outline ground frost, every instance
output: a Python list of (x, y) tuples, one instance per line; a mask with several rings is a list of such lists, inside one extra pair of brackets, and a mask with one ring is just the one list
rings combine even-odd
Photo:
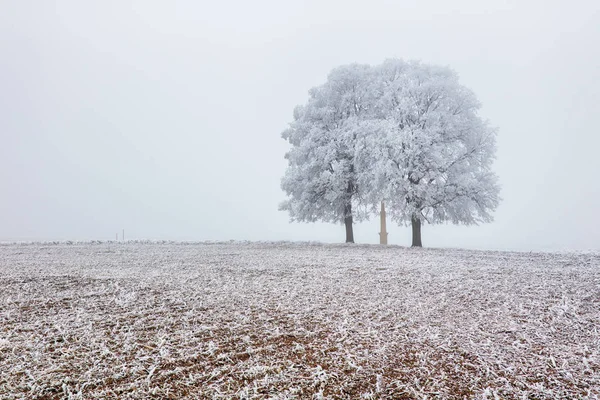
[(394, 247), (274, 243), (198, 243), (77, 243), (0, 245), (0, 399), (172, 398), (256, 399), (511, 398), (596, 398), (600, 397), (600, 255), (592, 253), (515, 253), (425, 249), (416, 250)]

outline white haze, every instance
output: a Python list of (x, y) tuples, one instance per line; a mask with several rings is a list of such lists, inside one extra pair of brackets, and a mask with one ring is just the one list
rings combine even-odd
[[(531, 250), (600, 249), (600, 118), (600, 5), (595, 1), (446, 1), (300, 2), (258, 1), (251, 2), (141, 1), (73, 2), (3, 1), (0, 10), (0, 240), (112, 239), (124, 228), (128, 238), (195, 240), (313, 240), (338, 243), (345, 239), (342, 224), (289, 224), (287, 215), (276, 207), (285, 197), (279, 186), (286, 164), (283, 156), (288, 147), (280, 135), (292, 118), (293, 107), (306, 101), (308, 89), (324, 82), (332, 67), (353, 62), (377, 64), (392, 56), (451, 66), (483, 102), (482, 114), (499, 128), (497, 160), (494, 169), (500, 177), (502, 202), (495, 215), (495, 223), (474, 227), (426, 225), (423, 230), (424, 246)], [(378, 219), (355, 226), (356, 242), (378, 243)], [(389, 224), (390, 243), (409, 245), (410, 229)]]

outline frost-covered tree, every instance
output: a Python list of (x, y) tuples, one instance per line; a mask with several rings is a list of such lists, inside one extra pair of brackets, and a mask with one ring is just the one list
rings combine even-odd
[(356, 64), (337, 68), (331, 72), (325, 84), (311, 90), (308, 104), (296, 108), (293, 121), (282, 135), (293, 147), (286, 155), (289, 165), (281, 185), (289, 197), (280, 207), (289, 212), (292, 221), (345, 222), (347, 242), (353, 242), (353, 221), (368, 217), (367, 211), (376, 212), (376, 206), (384, 199), (389, 206), (389, 215), (398, 223), (412, 225), (413, 246), (422, 246), (421, 229), (422, 222), (475, 224), (492, 220), (492, 214), (499, 202), (497, 178), (490, 168), (495, 155), (495, 131), (478, 114), (480, 105), (473, 93), (459, 84), (457, 75), (448, 68), (390, 59), (376, 68)]
[(359, 183), (373, 205), (385, 199), (392, 219), (399, 223), (412, 225), (412, 246), (422, 246), (421, 226), (424, 221), (432, 224), (447, 222), (469, 224), (492, 221), (492, 214), (499, 202), (499, 188), (496, 175), (490, 169), (495, 153), (496, 131), (478, 115), (480, 105), (473, 93), (459, 83), (457, 75), (449, 68), (425, 65), (418, 62), (407, 63), (400, 60), (389, 60), (376, 68), (376, 104), (372, 110), (379, 122), (368, 122), (356, 146), (355, 168), (359, 171)]
[(334, 69), (329, 75), (326, 83), (309, 91), (309, 99), (306, 105), (296, 107), (294, 111), (294, 120), (281, 136), (293, 146), (285, 156), (289, 164), (281, 185), (289, 198), (280, 205), (280, 209), (288, 212), (292, 221), (309, 222), (321, 221), (345, 224), (346, 242), (354, 242), (353, 229), (353, 222), (364, 218), (368, 215), (362, 211), (359, 195), (358, 179), (354, 158), (358, 123), (369, 115), (374, 93), (371, 87), (371, 68), (366, 65), (351, 64)]

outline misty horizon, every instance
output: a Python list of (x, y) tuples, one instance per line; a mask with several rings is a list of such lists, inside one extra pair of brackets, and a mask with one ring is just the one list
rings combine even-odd
[[(423, 225), (423, 246), (500, 250), (600, 250), (600, 173), (598, 107), (600, 103), (600, 53), (594, 49), (600, 41), (599, 6), (590, 0), (574, 3), (532, 1), (485, 4), (475, 1), (419, 3), (377, 1), (367, 8), (356, 2), (284, 4), (273, 1), (231, 5), (185, 2), (174, 5), (142, 2), (89, 4), (65, 1), (52, 4), (5, 3), (0, 20), (2, 38), (0, 141), (0, 241), (75, 240), (113, 240), (124, 229), (126, 239), (217, 241), (222, 240), (343, 242), (344, 225), (292, 223), (277, 207), (286, 197), (279, 184), (287, 166), (284, 155), (290, 146), (280, 136), (292, 120), (294, 106), (307, 102), (309, 89), (324, 83), (332, 68), (353, 62), (374, 64), (395, 57), (451, 67), (482, 103), (481, 115), (499, 129), (494, 171), (498, 173), (502, 200), (491, 223), (478, 226)], [(356, 243), (379, 243), (379, 218), (354, 225)], [(389, 244), (409, 246), (411, 227), (400, 227), (388, 219)]]

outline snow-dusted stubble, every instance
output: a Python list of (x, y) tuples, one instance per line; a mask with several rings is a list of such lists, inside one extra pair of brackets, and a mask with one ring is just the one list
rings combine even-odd
[(448, 68), (424, 65), (418, 62), (407, 63), (401, 60), (388, 60), (376, 69), (379, 95), (376, 107), (379, 123), (373, 122), (361, 140), (356, 157), (359, 161), (362, 184), (369, 186), (369, 196), (372, 201), (385, 200), (391, 205), (389, 213), (396, 222), (409, 224), (413, 216), (431, 223), (446, 222), (473, 224), (492, 221), (492, 214), (500, 200), (496, 175), (490, 170), (494, 158), (496, 131), (477, 115), (480, 105), (472, 92), (459, 84), (457, 75)]
[(310, 97), (308, 103), (295, 109), (294, 120), (281, 136), (293, 146), (286, 155), (288, 167), (282, 181), (282, 188), (289, 198), (280, 205), (280, 209), (288, 212), (292, 221), (314, 222), (318, 220), (326, 222), (343, 222), (345, 217), (353, 216), (355, 220), (361, 220), (367, 216), (361, 201), (355, 162), (354, 158), (357, 132), (356, 127), (371, 111), (373, 102), (372, 77), (371, 66), (354, 64), (334, 69), (330, 74), (326, 83), (309, 91)]

